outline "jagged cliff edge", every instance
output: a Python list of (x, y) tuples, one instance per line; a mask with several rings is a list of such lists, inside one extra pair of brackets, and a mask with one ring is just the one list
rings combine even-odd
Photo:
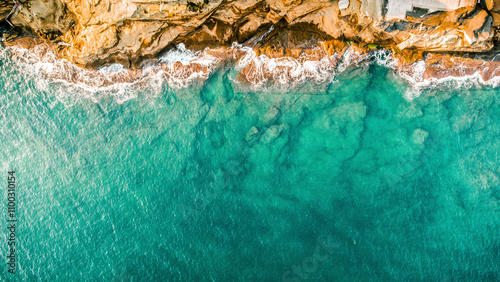
[[(334, 65), (335, 55), (342, 56), (348, 49), (362, 54), (374, 49), (389, 49), (400, 58), (400, 69), (424, 57), (432, 57), (434, 63), (429, 65), (426, 75), (446, 76), (435, 63), (439, 62), (449, 70), (450, 56), (460, 58), (462, 65), (469, 65), (470, 70), (460, 73), (467, 76), (478, 69), (478, 59), (468, 58), (474, 53), (485, 53), (495, 48), (496, 31), (500, 25), (500, 1), (444, 1), (349, 0), (334, 1), (312, 0), (210, 0), (168, 1), (146, 0), (141, 1), (121, 0), (91, 1), (45, 0), (19, 1), (21, 9), (13, 10), (15, 2), (0, 0), (0, 14), (16, 27), (21, 27), (20, 37), (7, 43), (30, 48), (44, 43), (58, 56), (85, 68), (96, 68), (118, 62), (128, 68), (138, 68), (149, 59), (155, 59), (163, 52), (180, 43), (192, 50), (201, 50), (212, 46), (211, 55), (223, 59), (239, 60), (244, 54), (229, 47), (236, 42), (253, 50), (257, 56), (263, 54), (270, 58), (288, 57), (298, 59), (305, 57), (318, 61), (326, 58)], [(249, 82), (254, 75), (251, 65), (241, 73)], [(197, 71), (203, 71), (203, 66), (195, 66)], [(486, 76), (492, 76), (490, 65), (489, 72)], [(260, 70), (265, 77), (265, 68)]]

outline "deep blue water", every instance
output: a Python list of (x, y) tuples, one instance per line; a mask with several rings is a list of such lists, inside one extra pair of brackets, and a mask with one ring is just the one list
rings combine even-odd
[[(500, 164), (500, 90), (486, 87), (464, 88), (442, 87), (424, 91), (415, 100), (406, 100), (403, 95), (409, 86), (388, 68), (374, 64), (350, 68), (328, 85), (306, 86), (285, 92), (252, 91), (233, 82), (235, 69), (219, 70), (202, 84), (177, 91), (160, 82), (160, 95), (148, 95), (147, 85), (138, 90), (135, 98), (122, 102), (112, 96), (95, 94), (95, 98), (61, 95), (70, 85), (28, 73), (7, 58), (2, 58), (0, 70), (0, 159), (2, 178), (2, 205), (7, 206), (7, 170), (15, 170), (17, 177), (18, 226), (17, 231), (17, 274), (11, 275), (5, 263), (0, 268), (1, 281), (388, 281), (500, 281)], [(6, 262), (8, 232), (2, 227), (0, 242)], [(7, 213), (3, 208), (1, 224), (7, 226)]]

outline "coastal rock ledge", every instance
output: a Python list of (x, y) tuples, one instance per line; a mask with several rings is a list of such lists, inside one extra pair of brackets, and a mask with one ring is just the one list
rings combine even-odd
[(59, 56), (85, 68), (95, 68), (114, 63), (119, 63), (130, 68), (138, 68), (148, 59), (155, 59), (163, 52), (181, 42), (191, 50), (201, 50), (207, 47), (228, 47), (235, 42), (256, 49), (271, 49), (284, 56), (291, 50), (309, 49), (329, 41), (354, 43), (363, 48), (386, 48), (405, 55), (409, 58), (420, 52), (486, 52), (494, 48), (497, 37), (494, 32), (500, 27), (500, 1), (463, 1), (363, 0), (190, 0), (171, 1), (145, 0), (136, 1), (128, 0), (85, 1), (75, 0), (47, 0), (13, 1), (0, 0), (0, 12), (3, 18), (2, 27), (4, 41), (13, 44), (20, 41), (13, 38), (40, 38), (52, 45)]

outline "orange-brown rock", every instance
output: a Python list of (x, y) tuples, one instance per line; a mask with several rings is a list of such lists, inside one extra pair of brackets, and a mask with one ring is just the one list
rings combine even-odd
[(452, 56), (449, 54), (441, 54), (437, 53), (435, 54), (429, 54), (426, 59), (426, 70), (424, 76), (425, 79), (430, 78), (442, 78), (451, 76), (454, 77), (458, 77), (469, 76), (478, 73), (485, 82), (495, 77), (500, 75), (500, 62), (473, 58), (460, 56)]
[[(397, 45), (399, 49), (412, 49), (426, 51), (454, 51), (483, 52), (493, 48), (493, 38), (494, 16), (480, 5), (440, 13), (420, 18), (416, 17), (403, 20), (386, 20), (379, 16), (383, 1), (351, 0), (347, 9), (339, 9), (338, 1), (320, 0), (217, 0), (160, 1), (152, 0), (135, 1), (127, 0), (85, 1), (79, 0), (32, 0), (22, 1), (22, 9), (10, 17), (11, 22), (49, 42), (59, 45), (56, 49), (58, 55), (84, 67), (96, 67), (117, 62), (129, 67), (138, 67), (145, 59), (154, 58), (164, 50), (182, 42), (189, 48), (201, 50), (205, 47), (226, 47), (236, 42), (250, 46), (264, 46), (263, 52), (271, 56), (298, 56), (302, 52), (298, 49), (306, 49), (331, 40), (359, 42), (358, 48), (366, 48), (366, 44)], [(340, 44), (326, 43), (321, 46), (328, 55), (340, 48)], [(0, 0), (0, 12), (6, 13), (12, 6), (7, 0)], [(486, 1), (486, 8), (495, 11), (498, 1)]]

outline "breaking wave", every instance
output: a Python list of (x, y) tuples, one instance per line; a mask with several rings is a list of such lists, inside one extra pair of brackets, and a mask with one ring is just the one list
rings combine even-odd
[(180, 89), (189, 87), (197, 83), (202, 83), (227, 62), (231, 62), (238, 74), (232, 79), (242, 85), (247, 85), (253, 90), (287, 91), (301, 86), (307, 83), (320, 84), (335, 82), (337, 76), (350, 68), (365, 64), (373, 63), (393, 69), (409, 85), (404, 98), (411, 99), (421, 96), (422, 90), (438, 87), (468, 88), (473, 87), (498, 87), (500, 83), (500, 75), (496, 75), (496, 69), (488, 76), (470, 66), (457, 64), (449, 75), (440, 73), (439, 77), (428, 76), (429, 67), (425, 60), (401, 67), (388, 49), (360, 53), (350, 48), (341, 54), (327, 55), (319, 48), (304, 51), (297, 57), (271, 57), (265, 54), (257, 55), (253, 48), (243, 46), (235, 43), (231, 48), (209, 49), (195, 52), (187, 49), (182, 42), (167, 52), (155, 62), (137, 70), (128, 69), (119, 64), (108, 65), (97, 70), (84, 69), (64, 59), (60, 59), (48, 46), (43, 44), (29, 50), (13, 47), (0, 49), (0, 59), (16, 73), (27, 78), (35, 76), (35, 87), (40, 90), (52, 89), (59, 100), (67, 104), (76, 99), (83, 98), (97, 101), (103, 97), (112, 97), (119, 103), (141, 96), (159, 96), (168, 88)]
[[(480, 68), (474, 65), (468, 65), (462, 62), (457, 62), (445, 71), (434, 77), (428, 74), (428, 70), (429, 66), (425, 60), (421, 60), (412, 64), (408, 67), (400, 69), (393, 68), (409, 85), (405, 93), (405, 98), (410, 100), (419, 97), (424, 90), (435, 89), (445, 90), (462, 89), (467, 89), (487, 87), (496, 88), (500, 86), (500, 75), (496, 76), (496, 72), (500, 70), (498, 65), (489, 66), (487, 65)], [(497, 63), (495, 62), (483, 62), (486, 63)], [(457, 73), (458, 71), (459, 75), (453, 75)]]
[(324, 56), (318, 60), (311, 59), (315, 55), (307, 54), (303, 54), (297, 59), (289, 57), (271, 58), (265, 55), (257, 56), (252, 49), (248, 48), (244, 57), (237, 62), (237, 68), (243, 75), (246, 81), (250, 83), (253, 88), (261, 88), (268, 83), (276, 84), (283, 90), (285, 90), (302, 85), (307, 80), (311, 80), (318, 84), (331, 80), (333, 74), (335, 70), (335, 62), (338, 61), (337, 54), (330, 57)]
[(184, 88), (189, 86), (198, 81), (206, 80), (209, 76), (222, 62), (222, 58), (214, 55), (208, 52), (208, 48), (203, 51), (194, 52), (186, 49), (184, 44), (179, 43), (176, 47), (168, 52), (158, 60), (159, 66), (169, 86), (176, 88)]

